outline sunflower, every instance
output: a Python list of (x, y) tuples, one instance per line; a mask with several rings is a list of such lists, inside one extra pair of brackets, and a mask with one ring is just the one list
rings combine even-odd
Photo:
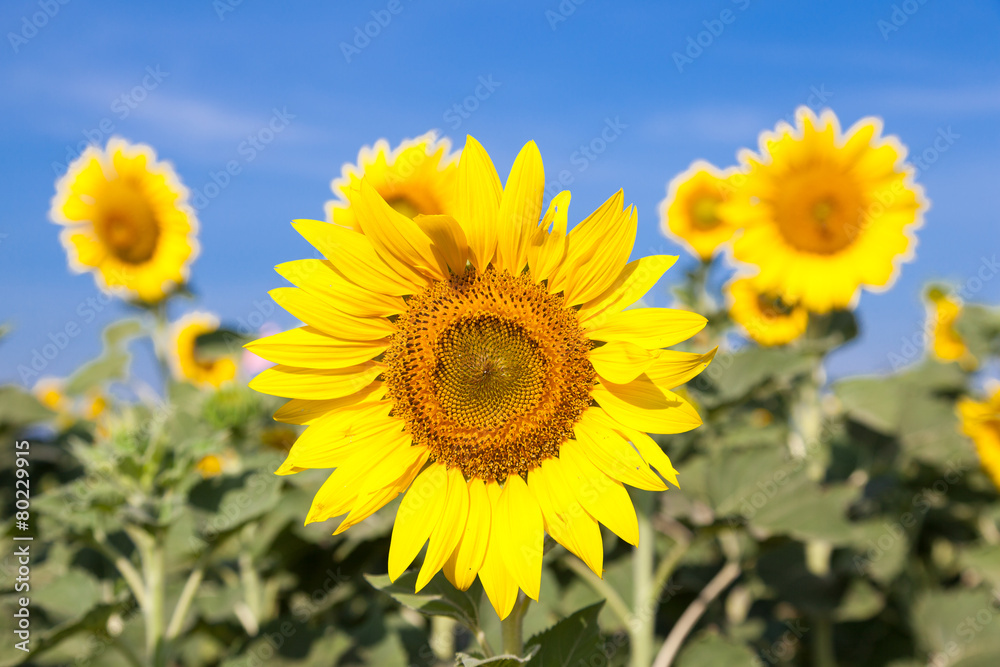
[(99, 286), (122, 292), (126, 295), (151, 304), (162, 300), (173, 285), (184, 284), (188, 275), (188, 266), (198, 253), (196, 217), (187, 204), (187, 192), (168, 163), (158, 162), (152, 148), (113, 137), (104, 150), (92, 146), (87, 148), (57, 183), (57, 191), (51, 203), (50, 218), (65, 227), (61, 239), (67, 251), (71, 268), (76, 272), (92, 271)]
[(378, 140), (373, 147), (364, 146), (359, 153), (357, 164), (344, 164), (341, 177), (332, 180), (331, 187), (338, 198), (326, 203), (327, 220), (350, 229), (360, 230), (357, 214), (350, 205), (351, 192), (358, 188), (363, 177), (397, 212), (411, 218), (417, 215), (454, 214), (456, 201), (457, 155), (450, 152), (451, 144), (447, 138), (438, 138), (434, 131), (413, 139), (407, 139), (392, 150), (385, 139)]
[(730, 201), (721, 207), (721, 215), (742, 221), (746, 230), (734, 245), (734, 258), (760, 267), (758, 284), (792, 302), (799, 302), (808, 310), (820, 313), (852, 306), (861, 288), (888, 288), (900, 262), (910, 259), (916, 242), (911, 232), (921, 224), (922, 212), (928, 207), (921, 188), (912, 182), (912, 168), (902, 163), (907, 151), (895, 137), (881, 137), (881, 120), (866, 117), (843, 134), (836, 116), (827, 109), (818, 118), (804, 106), (796, 113), (797, 127), (780, 122), (775, 131), (761, 134), (759, 155), (746, 150), (740, 155), (742, 177), (733, 177), (738, 186)]
[(789, 304), (779, 296), (761, 291), (753, 278), (743, 278), (732, 281), (727, 287), (730, 304), (729, 313), (734, 322), (742, 326), (750, 337), (762, 346), (773, 346), (786, 344), (800, 337), (806, 331), (809, 319), (808, 312), (798, 304)]
[(958, 402), (957, 408), (962, 430), (975, 443), (983, 468), (991, 478), (999, 491), (1000, 489), (1000, 388), (999, 386), (985, 402), (978, 402), (966, 397)]
[(692, 164), (689, 169), (674, 178), (669, 184), (667, 197), (660, 203), (660, 224), (662, 233), (686, 247), (703, 261), (708, 261), (730, 240), (739, 227), (732, 218), (723, 215), (723, 204), (727, 202), (734, 187), (732, 179), (739, 175), (732, 169), (723, 171), (708, 163), (700, 160)]
[(217, 331), (219, 327), (219, 320), (212, 314), (201, 312), (194, 312), (186, 315), (171, 325), (171, 344), (169, 358), (174, 377), (202, 387), (219, 387), (224, 383), (233, 379), (236, 373), (236, 366), (233, 360), (227, 357), (212, 359), (201, 359), (197, 352), (196, 343), (199, 336)]
[(936, 287), (928, 290), (926, 295), (927, 303), (927, 320), (932, 338), (931, 350), (934, 357), (943, 362), (958, 362), (964, 369), (973, 370), (978, 366), (978, 362), (972, 355), (955, 328), (955, 323), (961, 312), (961, 304), (941, 289)]
[(253, 352), (278, 364), (251, 381), (252, 389), (292, 399), (274, 415), (280, 421), (308, 426), (291, 449), (278, 475), (314, 468), (336, 468), (314, 498), (306, 523), (346, 515), (335, 532), (341, 534), (405, 491), (395, 519), (388, 561), (389, 577), (396, 580), (429, 543), (416, 583), (418, 591), (441, 569), (456, 588), (467, 589), (478, 576), (501, 619), (509, 614), (519, 590), (537, 600), (545, 532), (578, 556), (600, 576), (604, 567), (599, 521), (630, 544), (638, 542), (637, 518), (623, 484), (663, 491), (677, 476), (668, 458), (648, 433), (680, 433), (702, 423), (690, 404), (671, 391), (701, 371), (714, 355), (663, 350), (701, 331), (707, 320), (691, 312), (649, 308), (624, 310), (653, 286), (677, 257), (653, 256), (628, 263), (638, 223), (633, 207), (624, 208), (620, 191), (567, 234), (568, 191), (556, 195), (540, 223), (545, 173), (537, 147), (531, 141), (520, 151), (504, 189), (487, 152), (470, 136), (458, 166), (456, 216), (432, 215), (411, 219), (395, 210), (365, 178), (350, 200), (362, 233), (318, 221), (299, 220), (293, 226), (328, 259), (302, 260), (277, 267), (299, 287), (272, 290), (272, 298), (307, 325), (247, 345)]

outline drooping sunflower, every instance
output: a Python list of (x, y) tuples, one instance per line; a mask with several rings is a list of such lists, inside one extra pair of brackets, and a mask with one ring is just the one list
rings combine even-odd
[(774, 131), (761, 134), (759, 154), (744, 150), (740, 156), (742, 178), (733, 177), (738, 186), (731, 200), (722, 206), (723, 216), (739, 219), (746, 227), (734, 244), (734, 258), (760, 267), (758, 281), (762, 287), (817, 313), (853, 306), (861, 287), (871, 290), (889, 287), (901, 262), (911, 259), (916, 242), (911, 233), (922, 223), (922, 214), (928, 207), (921, 187), (913, 183), (913, 170), (904, 163), (906, 148), (894, 137), (883, 137), (881, 120), (866, 117), (844, 133), (833, 111), (825, 110), (818, 118), (804, 106), (796, 112), (797, 127), (781, 122)]
[(997, 387), (987, 401), (979, 402), (967, 397), (960, 400), (957, 405), (962, 431), (975, 443), (983, 468), (1000, 492), (1000, 387)]
[(186, 315), (172, 324), (170, 336), (171, 341), (169, 358), (171, 369), (175, 378), (203, 387), (219, 387), (224, 383), (233, 379), (236, 374), (236, 365), (232, 359), (224, 356), (212, 359), (201, 358), (198, 354), (196, 344), (199, 336), (215, 332), (219, 329), (219, 319), (212, 314), (203, 312), (194, 312)]
[(187, 190), (180, 182), (169, 163), (157, 161), (154, 149), (142, 144), (131, 144), (119, 138), (112, 138), (104, 149), (90, 146), (70, 165), (67, 173), (57, 183), (57, 191), (51, 203), (50, 218), (65, 227), (61, 239), (67, 251), (70, 267), (77, 272), (92, 271), (98, 285), (148, 303), (159, 302), (175, 286), (187, 281), (189, 264), (198, 254), (196, 215), (187, 203)]
[(544, 179), (542, 160), (533, 141), (520, 151), (504, 188), (483, 146), (469, 137), (459, 165), (456, 214), (407, 217), (394, 210), (365, 179), (350, 199), (362, 233), (318, 221), (297, 220), (294, 227), (328, 259), (294, 261), (277, 269), (299, 287), (272, 290), (273, 298), (307, 325), (247, 345), (253, 352), (278, 364), (251, 381), (252, 389), (293, 399), (275, 414), (276, 420), (309, 426), (291, 449), (278, 475), (314, 468), (336, 468), (314, 498), (307, 523), (347, 515), (336, 530), (341, 534), (406, 490), (395, 520), (387, 566), (394, 581), (430, 542), (416, 583), (419, 591), (440, 569), (457, 588), (467, 589), (478, 575), (501, 619), (510, 612), (519, 589), (537, 600), (545, 532), (602, 575), (603, 559), (599, 521), (632, 545), (638, 540), (636, 515), (623, 484), (662, 491), (677, 476), (667, 456), (647, 433), (679, 433), (702, 423), (691, 405), (671, 391), (701, 371), (714, 355), (663, 350), (701, 331), (707, 320), (691, 312), (653, 308), (622, 310), (645, 294), (677, 258), (657, 255), (629, 262), (638, 217), (619, 192), (567, 234), (568, 191), (556, 196), (541, 220)]
[(787, 344), (804, 334), (808, 326), (809, 314), (801, 305), (786, 303), (782, 297), (760, 290), (753, 278), (740, 278), (729, 283), (726, 288), (728, 294), (730, 317), (745, 330), (750, 337), (762, 346), (773, 346)]
[(695, 162), (684, 172), (672, 179), (668, 186), (667, 196), (660, 204), (660, 224), (662, 233), (688, 248), (690, 252), (704, 261), (710, 260), (733, 236), (740, 226), (735, 220), (724, 214), (723, 204), (728, 201), (735, 187), (731, 181), (737, 174), (734, 169), (721, 170), (707, 162), (699, 160)]
[(957, 362), (966, 370), (974, 370), (979, 364), (955, 329), (955, 324), (961, 312), (961, 304), (940, 288), (935, 287), (928, 290), (926, 294), (927, 306), (927, 321), (931, 334), (931, 342), (930, 349), (934, 357), (945, 362)]
[(338, 198), (326, 203), (327, 220), (354, 230), (360, 229), (356, 213), (350, 205), (351, 192), (359, 187), (363, 178), (397, 211), (410, 218), (420, 215), (454, 214), (456, 201), (457, 154), (451, 152), (451, 144), (448, 138), (440, 138), (432, 131), (414, 139), (406, 139), (392, 150), (385, 139), (380, 139), (372, 147), (364, 146), (359, 153), (357, 164), (344, 164), (341, 177), (332, 180), (331, 187)]

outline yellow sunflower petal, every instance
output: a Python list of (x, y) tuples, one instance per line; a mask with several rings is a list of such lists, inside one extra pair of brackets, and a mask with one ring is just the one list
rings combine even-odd
[(604, 472), (611, 478), (641, 489), (657, 491), (661, 491), (667, 488), (661, 479), (650, 469), (648, 464), (637, 451), (622, 435), (595, 418), (589, 410), (574, 427), (577, 442), (572, 446), (579, 449)]
[(269, 294), (275, 302), (297, 318), (331, 336), (346, 340), (371, 341), (381, 339), (396, 333), (396, 328), (389, 319), (372, 317), (360, 318), (346, 313), (333, 307), (330, 301), (315, 296), (304, 290), (297, 288), (284, 287), (271, 290)]
[(700, 425), (702, 421), (692, 406), (674, 393), (661, 389), (645, 375), (627, 384), (615, 384), (608, 382), (603, 382), (593, 388), (592, 397), (610, 416), (621, 423), (645, 432), (670, 434), (686, 432)]
[(609, 341), (627, 341), (648, 349), (668, 347), (685, 340), (697, 333), (707, 324), (706, 318), (694, 312), (661, 308), (646, 308), (620, 312), (604, 318), (596, 318), (585, 325), (589, 337), (594, 340)]
[(655, 359), (654, 355), (648, 350), (626, 341), (613, 341), (594, 349), (589, 354), (589, 358), (599, 376), (609, 381), (617, 383), (626, 383), (633, 380), (645, 372)]
[(413, 220), (395, 211), (366, 180), (362, 180), (360, 188), (351, 204), (356, 210), (357, 218), (363, 232), (368, 237), (379, 256), (400, 275), (409, 277), (417, 283), (421, 275), (434, 280), (443, 280), (447, 275), (447, 269), (441, 265), (433, 250), (432, 241)]
[(546, 531), (558, 542), (580, 558), (599, 576), (603, 576), (603, 549), (600, 532), (597, 522), (586, 511), (569, 489), (569, 485), (562, 475), (559, 459), (552, 458), (547, 460), (529, 473), (528, 484), (542, 511)]
[(293, 399), (277, 410), (273, 416), (274, 420), (286, 423), (303, 425), (311, 423), (332, 411), (355, 404), (380, 401), (385, 394), (385, 387), (383, 383), (376, 381), (356, 393), (338, 399), (322, 400)]
[(280, 333), (248, 343), (245, 347), (255, 354), (267, 360), (280, 364), (319, 369), (342, 368), (371, 360), (386, 350), (389, 343), (388, 338), (372, 341), (341, 340), (328, 335), (315, 328), (307, 326)]
[(469, 247), (465, 233), (460, 225), (453, 217), (445, 215), (418, 215), (413, 218), (415, 224), (426, 234), (433, 244), (432, 249), (438, 258), (440, 265), (446, 266), (454, 274), (461, 275), (465, 270), (469, 257)]
[(325, 222), (301, 219), (293, 222), (293, 226), (305, 239), (325, 256), (347, 279), (355, 284), (386, 295), (399, 296), (417, 293), (427, 284), (423, 278), (412, 273), (400, 274), (379, 256), (368, 237), (358, 232)]
[(642, 298), (677, 260), (677, 256), (654, 255), (630, 262), (604, 292), (583, 304), (578, 312), (581, 324), (595, 326), (600, 323), (597, 318), (614, 314)]
[(478, 271), (483, 272), (495, 254), (497, 242), (496, 222), (503, 190), (496, 170), (489, 156), (479, 142), (469, 135), (458, 166), (458, 177), (457, 216), (467, 235), (471, 260)]
[(468, 589), (474, 581), (483, 566), (489, 544), (492, 522), (491, 506), (484, 481), (478, 479), (473, 479), (468, 481), (469, 505), (468, 518), (465, 532), (461, 534), (460, 543), (453, 551), (443, 570), (447, 577), (455, 587), (463, 591)]
[(679, 488), (678, 475), (669, 458), (656, 442), (647, 434), (624, 425), (617, 422), (599, 408), (593, 408), (590, 412), (593, 418), (608, 427), (622, 434), (635, 448), (645, 461), (665, 479)]
[(562, 464), (562, 470), (569, 489), (589, 514), (629, 544), (637, 545), (639, 540), (638, 521), (630, 497), (622, 484), (612, 479), (603, 472), (578, 448), (574, 446), (575, 441), (568, 441), (561, 450), (559, 459)]
[(433, 463), (416, 478), (400, 504), (393, 528), (388, 559), (388, 572), (391, 580), (395, 581), (414, 560), (430, 536), (432, 529), (438, 524), (445, 509), (448, 476), (445, 467), (439, 463)]
[(362, 403), (331, 412), (308, 427), (297, 439), (287, 455), (286, 463), (302, 468), (330, 468), (338, 466), (343, 460), (373, 443), (403, 431), (403, 421), (389, 415), (392, 403), (385, 401), (376, 403)]
[(536, 143), (530, 140), (522, 149), (515, 160), (502, 195), (497, 221), (498, 234), (497, 255), (497, 265), (500, 270), (506, 270), (513, 275), (518, 275), (527, 263), (529, 245), (541, 214), (544, 185), (544, 169)]
[(503, 553), (503, 544), (507, 537), (499, 522), (501, 488), (495, 483), (487, 483), (486, 487), (492, 519), (489, 546), (478, 576), (491, 603), (501, 620), (505, 619), (510, 614), (518, 594), (518, 582), (506, 565)]
[(265, 370), (249, 383), (250, 388), (263, 393), (290, 398), (317, 399), (332, 399), (346, 396), (362, 389), (372, 382), (383, 370), (382, 365), (372, 362), (366, 362), (352, 367), (333, 369), (308, 369), (279, 365)]
[(400, 297), (385, 295), (352, 283), (338, 271), (330, 260), (304, 259), (279, 264), (274, 268), (280, 275), (295, 285), (337, 304), (339, 309), (350, 315), (361, 317), (381, 317), (399, 314), (405, 311), (405, 302)]
[(537, 282), (549, 279), (559, 267), (565, 258), (567, 241), (568, 212), (571, 196), (570, 191), (562, 191), (553, 198), (547, 211), (541, 223), (534, 236), (530, 246), (528, 259), (532, 275)]
[(498, 545), (502, 553), (505, 563), (518, 585), (528, 597), (537, 600), (539, 591), (544, 538), (543, 518), (539, 507), (523, 479), (518, 475), (512, 475), (507, 478), (497, 506), (497, 519), (502, 537)]
[(359, 486), (363, 490), (358, 493), (356, 504), (332, 535), (338, 535), (367, 518), (386, 505), (406, 489), (420, 471), (429, 456), (429, 450), (424, 446), (403, 446), (394, 451), (366, 476)]
[(470, 496), (467, 483), (461, 471), (457, 467), (447, 471), (447, 497), (445, 503), (445, 509), (438, 524), (432, 530), (426, 555), (416, 581), (416, 591), (419, 592), (443, 566), (459, 544), (466, 527), (466, 523), (469, 517)]
[[(625, 267), (633, 246), (637, 227), (637, 216), (633, 207), (622, 210), (623, 194), (620, 189), (616, 194), (572, 231), (567, 238), (567, 256), (564, 266), (565, 299), (568, 305), (580, 304), (600, 295), (610, 286)], [(558, 289), (559, 279), (553, 289)]]

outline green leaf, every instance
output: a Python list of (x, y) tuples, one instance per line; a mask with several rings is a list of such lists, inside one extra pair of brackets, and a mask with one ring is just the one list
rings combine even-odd
[(393, 583), (387, 575), (365, 575), (366, 580), (375, 588), (389, 595), (405, 606), (428, 615), (438, 615), (452, 618), (474, 632), (479, 628), (478, 608), (483, 591), (477, 581), (468, 591), (460, 591), (453, 586), (439, 573), (418, 593), (414, 593), (418, 570), (412, 570), (403, 574)]
[(899, 427), (904, 397), (898, 390), (895, 383), (885, 378), (858, 378), (839, 382), (834, 385), (834, 393), (839, 399), (845, 412), (853, 419), (873, 430), (890, 435), (895, 433)]
[(863, 621), (867, 620), (878, 614), (885, 606), (885, 598), (879, 591), (864, 579), (857, 578), (852, 580), (840, 604), (834, 612), (833, 617), (836, 622)]
[(0, 386), (0, 424), (21, 426), (43, 421), (52, 417), (55, 413), (42, 404), (34, 395), (14, 385)]
[(704, 467), (706, 478), (706, 489), (714, 509), (721, 516), (741, 514), (747, 517), (753, 516), (759, 508), (770, 502), (782, 487), (788, 484), (791, 479), (802, 474), (804, 467), (801, 462), (790, 460), (784, 450), (775, 448), (757, 448), (716, 454)]
[(1000, 664), (1000, 632), (996, 631), (997, 612), (1000, 607), (1000, 593), (980, 590), (955, 590), (951, 591), (933, 591), (923, 594), (913, 606), (912, 619), (915, 637), (923, 649), (931, 653), (950, 653), (949, 667), (988, 667)]
[(811, 371), (816, 363), (814, 357), (797, 350), (781, 348), (759, 348), (755, 346), (748, 346), (735, 352), (717, 355), (712, 364), (689, 385), (700, 392), (709, 387), (714, 388), (715, 393), (713, 397), (715, 403), (726, 403), (742, 399), (753, 390), (766, 384), (776, 384), (787, 383), (794, 377)]
[(1000, 308), (994, 308), (978, 305), (966, 305), (962, 309), (955, 324), (955, 329), (973, 355), (978, 359), (982, 360), (990, 356), (1000, 355)]
[(711, 667), (727, 665), (753, 665), (759, 662), (757, 655), (748, 647), (744, 644), (719, 635), (714, 632), (707, 632), (687, 644), (678, 656), (676, 663), (677, 667)]
[(82, 366), (67, 379), (66, 390), (67, 395), (78, 395), (84, 393), (87, 389), (110, 382), (127, 378), (131, 356), (127, 349), (128, 341), (144, 332), (142, 324), (136, 319), (127, 319), (110, 324), (103, 332), (104, 348), (100, 356)]
[(774, 496), (750, 518), (754, 526), (775, 534), (787, 534), (802, 540), (817, 539), (836, 544), (843, 544), (852, 540), (854, 534), (852, 525), (847, 521), (847, 507), (860, 495), (860, 489), (852, 486), (833, 486), (823, 487), (807, 479), (798, 478), (781, 487), (775, 483), (776, 491)]
[(603, 600), (578, 611), (560, 621), (551, 628), (531, 638), (525, 645), (526, 649), (538, 648), (528, 664), (532, 667), (574, 667), (582, 663), (586, 664), (597, 652), (601, 637), (597, 618), (604, 604)]

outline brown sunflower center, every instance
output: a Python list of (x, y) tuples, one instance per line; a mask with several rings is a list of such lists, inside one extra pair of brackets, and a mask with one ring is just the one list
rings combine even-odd
[(857, 183), (848, 175), (828, 165), (815, 165), (798, 170), (788, 175), (774, 200), (776, 218), (780, 232), (791, 245), (800, 250), (820, 254), (833, 254), (852, 244), (862, 231), (863, 196)]
[(693, 200), (690, 209), (690, 216), (694, 226), (699, 229), (706, 230), (711, 229), (717, 226), (721, 223), (721, 219), (718, 214), (719, 199), (713, 195), (704, 194)]
[(403, 419), (415, 443), (429, 446), (433, 457), (449, 467), (459, 467), (468, 479), (503, 480), (510, 474), (524, 474), (557, 453), (561, 444), (571, 437), (574, 425), (590, 403), (590, 392), (597, 377), (587, 357), (592, 344), (580, 327), (574, 311), (565, 307), (561, 295), (551, 295), (525, 275), (515, 276), (489, 269), (483, 275), (470, 268), (465, 274), (433, 285), (408, 301), (408, 309), (396, 322), (399, 329), (385, 355), (387, 392), (394, 403), (393, 413)]
[(155, 214), (147, 198), (141, 191), (139, 184), (131, 180), (115, 179), (108, 182), (102, 195), (97, 198), (97, 211), (93, 222), (95, 233), (111, 254), (122, 262), (129, 264), (141, 264), (149, 260), (155, 252), (160, 234), (160, 227)]
[(775, 319), (788, 317), (792, 313), (793, 307), (789, 305), (779, 296), (774, 296), (763, 294), (757, 296), (758, 306), (759, 310), (764, 317), (768, 319)]

